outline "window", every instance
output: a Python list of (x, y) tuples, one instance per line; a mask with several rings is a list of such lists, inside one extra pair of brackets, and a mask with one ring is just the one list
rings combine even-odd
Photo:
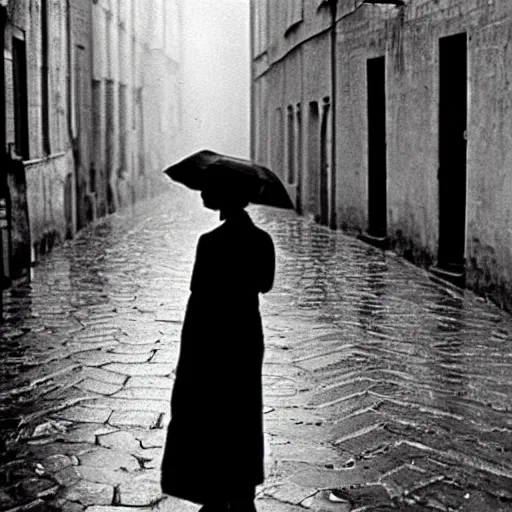
[(296, 199), (296, 209), (298, 213), (302, 213), (302, 191), (303, 153), (303, 137), (302, 114), (301, 105), (299, 102), (296, 106), (296, 159), (296, 173), (297, 177), (296, 182), (297, 182)]
[(107, 13), (105, 17), (105, 42), (106, 64), (106, 74), (110, 79), (113, 75), (113, 68), (112, 41), (112, 37), (114, 32), (112, 26), (113, 22), (112, 20), (112, 16)]
[(74, 138), (80, 137), (81, 129), (82, 107), (84, 84), (83, 82), (86, 76), (84, 73), (85, 59), (85, 48), (80, 45), (75, 45), (74, 58), (74, 71), (72, 77), (73, 84), (72, 91), (73, 95), (72, 110), (72, 134)]
[[(91, 176), (90, 180), (92, 192), (96, 192), (97, 188), (96, 180), (97, 182), (97, 170), (101, 168), (102, 152), (102, 137), (103, 133), (102, 128), (102, 92), (101, 81), (97, 80), (92, 80), (92, 125), (95, 127), (92, 131), (92, 139), (93, 143), (92, 154)], [(92, 171), (94, 168), (94, 177)]]
[(253, 125), (255, 139), (254, 140), (254, 156), (257, 160), (259, 158), (261, 151), (261, 135), (260, 131), (261, 123), (261, 82), (259, 79), (254, 85), (254, 127)]
[(268, 43), (268, 0), (260, 0), (255, 3), (254, 22), (254, 46), (255, 56), (256, 56), (266, 51)]
[(295, 176), (296, 172), (295, 165), (295, 161), (296, 157), (295, 152), (295, 132), (294, 111), (293, 107), (289, 105), (287, 117), (288, 118), (287, 127), (287, 161), (288, 165), (287, 167), (288, 171), (287, 178), (288, 183), (291, 184), (295, 183)]
[(303, 0), (285, 0), (286, 12), (285, 10), (286, 18), (286, 26), (288, 30), (303, 20)]
[(296, 130), (297, 152), (297, 170), (300, 175), (301, 168), (301, 153), (303, 145), (303, 137), (302, 130), (303, 132), (302, 123), (302, 114), (301, 105), (299, 102), (296, 106)]
[(115, 148), (114, 139), (114, 105), (115, 107), (114, 98), (115, 97), (114, 90), (114, 80), (107, 80), (105, 84), (105, 129), (104, 136), (105, 164), (109, 180), (112, 174), (114, 162), (114, 152)]
[(119, 134), (119, 166), (122, 171), (127, 171), (127, 127), (128, 115), (127, 108), (128, 110), (127, 99), (127, 86), (124, 84), (119, 84), (118, 112)]
[(13, 38), (13, 79), (14, 101), (14, 140), (16, 153), (26, 160), (29, 158), (29, 139), (28, 116), (27, 70), (25, 41), (17, 38)]
[(137, 131), (138, 149), (138, 169), (139, 175), (145, 175), (145, 154), (144, 149), (145, 145), (144, 134), (144, 114), (143, 95), (142, 88), (138, 88), (135, 92), (135, 105), (134, 110), (136, 111), (138, 132)]
[[(276, 144), (273, 147), (273, 158), (272, 167), (277, 170), (283, 169), (284, 165), (284, 150), (283, 152), (284, 144), (284, 117), (282, 109), (278, 107), (275, 111), (273, 140), (276, 140)], [(284, 179), (282, 172), (279, 172), (280, 176)]]

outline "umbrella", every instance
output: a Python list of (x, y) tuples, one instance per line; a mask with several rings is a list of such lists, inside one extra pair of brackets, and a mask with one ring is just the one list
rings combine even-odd
[(239, 184), (250, 191), (250, 202), (264, 205), (290, 209), (295, 208), (283, 184), (276, 174), (269, 169), (250, 160), (224, 155), (208, 150), (201, 150), (164, 169), (164, 173), (174, 180), (194, 190), (204, 190), (212, 181), (219, 183)]

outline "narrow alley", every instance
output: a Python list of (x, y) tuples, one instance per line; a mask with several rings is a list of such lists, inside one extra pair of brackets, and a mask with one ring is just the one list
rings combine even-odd
[[(277, 248), (278, 273), (274, 289), (260, 300), (266, 335), (264, 378), (267, 480), (258, 490), (257, 506), (261, 512), (328, 511), (512, 511), (512, 316), (471, 293), (447, 286), (402, 259), (284, 211), (250, 207), (253, 220), (272, 234)], [(199, 195), (176, 186), (170, 192), (98, 222), (42, 260), (33, 270), (33, 282), (4, 291), (4, 323), (0, 328), (3, 357), (0, 369), (0, 511), (120, 512), (197, 510), (196, 506), (161, 496), (159, 484), (159, 469), (182, 322), (197, 237), (217, 224), (216, 215), (201, 208)]]

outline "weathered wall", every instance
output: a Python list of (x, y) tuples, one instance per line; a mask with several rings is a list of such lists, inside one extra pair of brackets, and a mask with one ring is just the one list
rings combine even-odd
[(163, 177), (161, 171), (164, 166), (175, 158), (180, 144), (181, 120), (181, 5), (178, 0), (147, 3), (140, 0), (132, 0), (117, 5), (101, 0), (93, 6), (93, 112), (94, 136), (93, 163), (98, 215), (114, 211), (160, 190)]
[[(331, 43), (329, 33), (325, 33), (303, 45), (303, 95), (302, 99), (303, 109), (303, 147), (298, 149), (303, 152), (303, 174), (301, 195), (303, 212), (313, 217), (317, 216), (320, 211), (319, 197), (320, 189), (319, 177), (320, 173), (320, 130), (323, 106), (327, 97), (331, 102), (332, 94), (330, 49)], [(311, 118), (311, 102), (318, 104), (319, 112), (318, 126), (314, 127), (314, 122)], [(316, 134), (317, 139), (307, 143)]]
[(387, 48), (386, 56), (388, 63), (387, 81), (388, 85), (388, 127), (387, 131), (388, 153), (388, 234), (397, 250), (413, 260), (426, 265), (432, 264), (437, 256), (438, 208), (438, 76), (437, 67), (438, 37), (428, 23), (422, 22), (409, 27), (399, 15), (390, 21), (384, 32)]
[(468, 33), (469, 89), (468, 117), (466, 273), (468, 286), (511, 307), (512, 261), (510, 220), (512, 207), (510, 191), (512, 184), (508, 170), (511, 162), (509, 73), (511, 56), (507, 42), (511, 36), (512, 5), (501, 2), (452, 2), (411, 1), (403, 10), (382, 10), (371, 6), (363, 7), (339, 24), (338, 38), (340, 89), (337, 132), (338, 148), (338, 216), (341, 226), (363, 232), (367, 226), (367, 166), (366, 59), (376, 56), (386, 55), (388, 182), (388, 233), (394, 249), (417, 263), (427, 266), (436, 263), (438, 246), (438, 170), (439, 164), (438, 123), (439, 79), (438, 64), (439, 38), (461, 32)]
[[(308, 144), (310, 102), (316, 102), (322, 108), (323, 98), (331, 98), (330, 43), (328, 32), (330, 21), (329, 9), (321, 8), (311, 2), (305, 2), (301, 16), (298, 10), (294, 18), (287, 15), (285, 2), (269, 2), (267, 7), (262, 0), (253, 2), (252, 9), (253, 22), (258, 8), (260, 17), (268, 21), (267, 40), (262, 42), (253, 60), (253, 156), (259, 161), (270, 166), (283, 180), (293, 201), (307, 214), (314, 215), (318, 214), (318, 165), (311, 165), (311, 157)], [(289, 127), (291, 123), (294, 134), (294, 154), (290, 155), (291, 150), (288, 145)], [(290, 158), (294, 160), (295, 178), (290, 171)], [(289, 108), (293, 113), (293, 122), (289, 116)], [(315, 148), (317, 156), (320, 152)]]
[(73, 160), (71, 152), (67, 152), (44, 160), (35, 160), (26, 164), (27, 197), (28, 201), (30, 218), (30, 228), (35, 255), (43, 254), (49, 250), (64, 237), (67, 229), (66, 220), (67, 213), (65, 200), (66, 194), (66, 187), (70, 186), (70, 175), (69, 170), (73, 168)]
[(469, 181), (468, 185), (469, 197), (467, 222), (468, 236), (467, 252), (468, 280), (469, 285), (512, 310), (512, 173), (512, 77), (512, 5), (504, 0), (495, 2), (494, 8), (483, 9), (474, 20), (475, 27), (470, 34), (470, 68), (471, 78), (470, 87), (471, 101), (468, 136)]
[[(72, 158), (69, 141), (67, 115), (67, 52), (66, 1), (62, 0), (48, 2), (48, 129), (46, 137), (43, 128), (43, 92), (41, 79), (43, 60), (41, 28), (42, 18), (41, 1), (31, 2), (17, 0), (8, 2), (8, 21), (5, 34), (6, 48), (4, 59), (6, 82), (6, 122), (7, 146), (15, 144), (15, 133), (13, 63), (12, 37), (16, 36), (25, 42), (27, 63), (28, 142), (29, 150), (24, 162), (24, 171), (26, 176), (26, 196), (30, 226), (30, 240), (25, 241), (32, 247), (33, 257), (45, 251), (57, 241), (75, 232), (73, 212), (74, 197), (73, 187), (68, 185), (72, 177)], [(13, 238), (16, 240), (18, 227), (13, 216)], [(20, 205), (18, 193), (25, 193), (12, 189), (11, 194)], [(10, 182), (12, 187), (25, 181), (21, 179)]]
[(432, 262), (437, 240), (437, 76), (435, 71), (437, 40), (430, 27), (423, 22), (413, 27), (410, 20), (403, 19), (406, 11), (388, 7), (364, 6), (338, 24), (338, 74), (339, 80), (337, 138), (338, 149), (337, 174), (339, 183), (337, 200), (339, 225), (352, 231), (366, 231), (368, 224), (368, 129), (366, 68), (368, 59), (384, 56), (386, 60), (387, 145), (388, 201), (388, 234), (397, 250), (415, 260), (422, 259), (428, 264)]
[[(12, 36), (25, 42), (27, 62), (27, 138), (29, 147), (23, 156), (27, 187), (26, 192), (30, 223), (30, 241), (34, 258), (64, 237), (70, 237), (91, 221), (161, 189), (163, 165), (174, 159), (180, 142), (181, 124), (181, 74), (182, 44), (180, 0), (160, 0), (148, 3), (143, 0), (112, 2), (105, 0), (9, 0), (5, 39), (4, 66), (6, 78), (6, 150), (21, 138), (16, 135), (16, 98), (20, 92), (14, 90)], [(44, 4), (47, 10), (47, 60), (44, 59)], [(44, 62), (48, 63), (48, 95), (44, 94)], [(18, 241), (22, 231), (13, 223), (13, 240)], [(21, 191), (12, 190), (17, 204), (22, 204)], [(11, 184), (24, 183), (24, 179), (12, 179)]]
[[(337, 147), (337, 218), (341, 227), (350, 230), (358, 230), (367, 223), (366, 199), (367, 193), (367, 129), (366, 106), (367, 99), (366, 86), (366, 57), (377, 56), (383, 51), (383, 44), (371, 30), (365, 6), (337, 24), (337, 74), (338, 78), (336, 139)], [(361, 40), (368, 44), (368, 48), (361, 49)]]
[[(509, 42), (512, 37), (512, 4), (506, 0), (408, 0), (403, 7), (364, 4), (358, 1), (338, 3), (336, 63), (337, 67), (336, 116), (336, 203), (338, 226), (353, 232), (365, 232), (368, 227), (368, 126), (366, 65), (369, 58), (386, 56), (387, 198), (387, 224), (391, 245), (397, 252), (426, 267), (437, 264), (439, 236), (439, 41), (442, 37), (467, 32), (468, 58), (467, 202), (466, 227), (466, 280), (470, 287), (512, 309), (512, 175), (512, 102), (511, 85), (512, 53)], [(272, 165), (286, 165), (286, 139), (274, 131), (273, 114), (278, 107), (282, 109), (286, 127), (286, 105), (299, 100), (303, 105), (330, 95), (330, 46), (326, 30), (329, 22), (327, 9), (317, 10), (318, 2), (307, 1), (304, 8), (304, 19), (290, 33), (284, 23), (284, 3), (269, 2), (267, 52), (253, 56), (254, 90), (265, 80), (267, 93), (261, 95), (256, 113), (268, 111), (269, 121), (259, 123), (254, 136), (261, 149), (262, 126), (269, 125), (269, 141), (278, 141), (276, 149), (268, 145), (274, 156)], [(318, 170), (314, 166), (317, 141), (310, 131), (306, 115), (303, 122), (305, 144), (299, 157), (303, 159), (307, 178), (303, 182), (306, 214), (318, 212)], [(263, 0), (253, 0), (253, 12)], [(302, 59), (302, 73), (297, 63), (299, 54)]]
[(93, 192), (94, 188), (91, 182), (91, 149), (92, 121), (91, 117), (92, 99), (91, 91), (92, 37), (92, 5), (91, 1), (75, 0), (69, 0), (69, 7), (69, 68), (70, 118), (71, 126), (69, 127), (72, 143), (74, 162), (74, 190), (76, 205), (76, 226), (79, 230), (96, 218), (96, 210), (95, 197)]

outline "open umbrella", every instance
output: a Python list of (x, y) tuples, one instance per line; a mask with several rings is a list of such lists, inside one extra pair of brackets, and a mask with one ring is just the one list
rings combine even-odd
[(173, 180), (195, 190), (203, 190), (214, 181), (222, 183), (238, 183), (250, 191), (250, 201), (253, 203), (282, 208), (293, 209), (294, 206), (284, 186), (278, 176), (269, 169), (250, 160), (220, 154), (210, 150), (201, 150), (164, 169), (165, 173)]

